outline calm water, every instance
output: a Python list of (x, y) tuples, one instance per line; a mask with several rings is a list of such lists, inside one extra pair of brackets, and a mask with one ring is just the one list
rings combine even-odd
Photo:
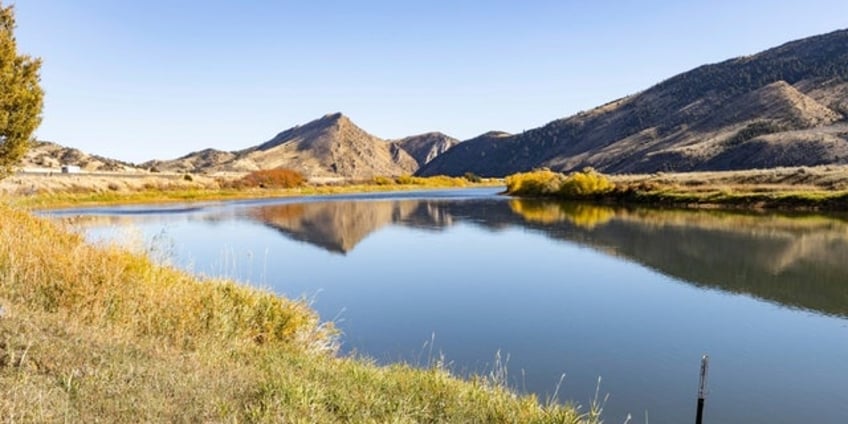
[(607, 394), (605, 422), (622, 423), (630, 412), (634, 423), (678, 423), (693, 422), (699, 360), (704, 352), (712, 356), (705, 423), (844, 423), (848, 418), (848, 221), (820, 216), (737, 215), (708, 212), (625, 210), (502, 198), (488, 189), (234, 202), (175, 208), (132, 207), (51, 212), (77, 224), (94, 240), (137, 239), (157, 257), (201, 274), (230, 277), (289, 296), (310, 298), (324, 320), (335, 320), (343, 331), (343, 351), (364, 353), (382, 362), (405, 361), (423, 365), (442, 352), (456, 373), (488, 373), (498, 351), (507, 359), (511, 382), (518, 390), (536, 393), (543, 399), (551, 396), (563, 372), (566, 376), (559, 397), (588, 404), (601, 376), (600, 395)]

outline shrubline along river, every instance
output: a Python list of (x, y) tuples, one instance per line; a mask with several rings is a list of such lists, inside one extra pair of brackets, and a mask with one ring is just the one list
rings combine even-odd
[(458, 190), (278, 199), (156, 207), (142, 206), (52, 211), (46, 213), (75, 224), (93, 241), (137, 239), (158, 259), (203, 275), (230, 277), (289, 297), (310, 299), (323, 320), (333, 320), (342, 331), (342, 352), (366, 355), (384, 363), (403, 361), (424, 366), (442, 355), (456, 374), (489, 373), (499, 357), (506, 363), (509, 383), (518, 391), (537, 393), (541, 401), (552, 397), (564, 373), (558, 397), (587, 405), (599, 391), (607, 423), (646, 422), (653, 424), (694, 422), (700, 357), (708, 353), (711, 358), (704, 423), (842, 423), (848, 416), (848, 221), (845, 217), (630, 209), (498, 197), (494, 189)]

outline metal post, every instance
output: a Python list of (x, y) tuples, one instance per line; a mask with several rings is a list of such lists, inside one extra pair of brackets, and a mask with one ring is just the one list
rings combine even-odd
[(700, 374), (700, 378), (698, 394), (697, 405), (696, 420), (696, 424), (702, 424), (706, 392), (706, 380), (708, 367), (709, 357), (708, 355), (703, 355), (701, 361)]

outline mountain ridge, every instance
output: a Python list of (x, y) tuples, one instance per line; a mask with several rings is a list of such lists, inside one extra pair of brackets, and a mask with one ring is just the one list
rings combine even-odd
[[(848, 108), (848, 29), (798, 40), (752, 55), (701, 66), (663, 81), (639, 93), (621, 98), (585, 112), (553, 121), (540, 127), (497, 140), (481, 136), (464, 143), (432, 161), (417, 172), (424, 176), (440, 174), (459, 175), (469, 171), (486, 176), (501, 176), (544, 166), (559, 171), (570, 171), (590, 166), (609, 173), (741, 169), (748, 167), (744, 158), (710, 162), (712, 158), (723, 152), (722, 144), (729, 140), (746, 143), (744, 130), (756, 121), (769, 121), (759, 129), (770, 128), (776, 133), (786, 133), (779, 144), (790, 143), (794, 131), (826, 126), (846, 119)], [(763, 161), (762, 166), (809, 165), (844, 163), (847, 158), (831, 153), (833, 137), (848, 140), (831, 132), (829, 137), (810, 139), (816, 148), (788, 163)], [(776, 83), (741, 106), (733, 101)], [(728, 118), (722, 123), (710, 122), (717, 113)], [(761, 155), (779, 153), (780, 148), (765, 148)]]
[(393, 140), (378, 138), (358, 126), (340, 111), (288, 129), (257, 145), (230, 152), (208, 148), (173, 159), (144, 162), (140, 167), (174, 172), (239, 173), (282, 167), (296, 169), (308, 177), (360, 179), (408, 174), (461, 176), (468, 172), (487, 177), (498, 177), (542, 167), (564, 172), (590, 167), (609, 173), (639, 173), (730, 170), (848, 163), (848, 30), (843, 29), (782, 44), (756, 54), (700, 66), (660, 82), (640, 92), (518, 134), (490, 131), (462, 142), (437, 131)]

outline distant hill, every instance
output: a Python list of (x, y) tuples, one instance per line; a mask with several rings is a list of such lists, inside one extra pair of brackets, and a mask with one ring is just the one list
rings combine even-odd
[(63, 165), (79, 166), (82, 170), (90, 172), (142, 172), (140, 168), (130, 163), (86, 153), (74, 148), (66, 147), (52, 142), (38, 141), (33, 144), (20, 163), (19, 168), (26, 170), (40, 169), (45, 170), (60, 170)]
[(398, 140), (393, 141), (392, 143), (410, 154), (417, 162), (420, 167), (425, 165), (434, 159), (459, 143), (459, 140), (451, 137), (439, 132), (432, 132), (408, 137)]
[(412, 154), (433, 157), (446, 149), (439, 146), (450, 145), (456, 141), (444, 135), (423, 135), (393, 142), (386, 141), (370, 134), (358, 127), (346, 115), (335, 113), (296, 127), (285, 130), (266, 142), (240, 151), (226, 152), (210, 149), (195, 152), (174, 160), (149, 162), (144, 165), (168, 171), (211, 172), (241, 172), (284, 167), (297, 170), (310, 177), (329, 177), (368, 178), (379, 175), (385, 176), (411, 174), (419, 168), (419, 163), (404, 147), (411, 149)]
[(848, 163), (848, 29), (791, 42), (758, 54), (700, 67), (669, 79), (642, 92), (520, 134), (508, 136), (487, 134), (462, 143), (428, 163), (418, 171), (419, 175), (461, 175), (468, 171), (484, 176), (500, 176), (541, 167), (567, 172), (589, 166), (611, 173), (740, 169)]
[(218, 167), (234, 159), (235, 153), (208, 148), (200, 151), (190, 153), (186, 155), (176, 159), (168, 161), (154, 160), (143, 163), (140, 165), (146, 169), (152, 169), (161, 171), (176, 172), (194, 172)]

